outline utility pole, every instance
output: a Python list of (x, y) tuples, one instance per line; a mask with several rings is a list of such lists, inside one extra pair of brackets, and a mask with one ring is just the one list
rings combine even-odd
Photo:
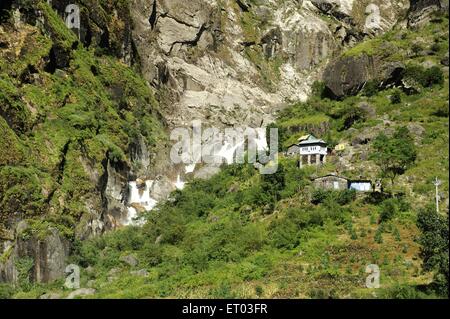
[(442, 182), (436, 177), (434, 182), (432, 183), (435, 185), (436, 189), (436, 195), (435, 193), (436, 201), (436, 212), (439, 213), (439, 195), (438, 191), (439, 185), (441, 185)]

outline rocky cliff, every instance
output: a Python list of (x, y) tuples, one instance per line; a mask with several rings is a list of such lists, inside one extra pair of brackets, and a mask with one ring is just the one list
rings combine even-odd
[[(133, 39), (141, 61), (142, 73), (148, 82), (166, 93), (161, 100), (164, 116), (171, 125), (188, 125), (192, 119), (200, 119), (218, 126), (241, 125), (261, 126), (271, 121), (275, 112), (289, 102), (307, 99), (312, 83), (320, 78), (325, 64), (343, 49), (375, 34), (388, 31), (404, 18), (408, 5), (407, 1), (243, 1), (232, 0), (216, 1), (197, 0), (188, 2), (175, 0), (157, 0), (153, 1), (131, 1), (131, 15), (134, 21)], [(380, 22), (371, 25), (372, 16)]]

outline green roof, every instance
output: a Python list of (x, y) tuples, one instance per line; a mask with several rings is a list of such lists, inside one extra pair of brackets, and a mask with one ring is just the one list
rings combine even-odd
[(309, 135), (307, 139), (304, 140), (297, 144), (299, 145), (316, 144), (327, 144), (324, 140), (320, 139), (317, 138), (312, 135)]

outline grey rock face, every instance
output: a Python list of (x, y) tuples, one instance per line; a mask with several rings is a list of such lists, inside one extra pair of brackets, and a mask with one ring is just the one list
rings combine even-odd
[(360, 91), (366, 82), (372, 79), (377, 72), (375, 71), (376, 65), (374, 58), (366, 55), (357, 56), (343, 57), (327, 67), (324, 73), (323, 78), (329, 95), (338, 99), (349, 95), (353, 95)]
[(128, 255), (120, 257), (120, 261), (121, 261), (127, 264), (132, 267), (136, 267), (138, 265), (138, 261), (136, 257), (132, 255)]
[(102, 217), (108, 229), (114, 228), (121, 224), (121, 221), (125, 220), (127, 212), (126, 204), (126, 200), (128, 193), (128, 180), (129, 168), (122, 165), (112, 165), (109, 159), (106, 165), (106, 173), (103, 178), (107, 180), (103, 194), (106, 201), (105, 205), (106, 215)]
[(370, 56), (363, 54), (359, 56), (349, 56), (340, 58), (327, 66), (324, 73), (323, 78), (326, 88), (326, 94), (333, 98), (338, 99), (356, 94), (363, 89), (368, 81), (375, 80), (379, 83), (379, 86), (385, 88), (394, 86), (403, 85), (403, 71), (405, 67), (402, 63), (396, 62), (388, 62), (384, 63), (380, 57), (376, 56)]
[(51, 228), (44, 238), (32, 237), (22, 237), (20, 233), (16, 238), (6, 249), (10, 251), (10, 256), (4, 263), (0, 263), (0, 282), (9, 282), (14, 283), (18, 281), (19, 271), (17, 267), (17, 262), (25, 258), (30, 259), (33, 263), (28, 275), (32, 282), (47, 283), (64, 277), (67, 258), (69, 254), (69, 242), (61, 236), (56, 229)]
[[(352, 0), (338, 1), (291, 1), (287, 2), (269, 1), (258, 7), (247, 1), (228, 0), (220, 2), (212, 0), (195, 0), (191, 1), (173, 0), (150, 1), (136, 0), (131, 5), (135, 28), (133, 35), (142, 65), (142, 71), (149, 83), (159, 88), (165, 88), (168, 92), (164, 102), (163, 115), (170, 126), (188, 126), (193, 119), (199, 119), (217, 126), (247, 125), (256, 126), (272, 121), (274, 112), (286, 103), (306, 99), (310, 91), (310, 85), (319, 78), (325, 63), (344, 46), (352, 45), (363, 38), (366, 4), (359, 4)], [(387, 31), (396, 23), (403, 9), (405, 1), (373, 1), (380, 7), (382, 18), (382, 31)], [(265, 63), (278, 62), (277, 76), (261, 76), (260, 66), (248, 53), (249, 49), (253, 54), (260, 51)], [(255, 26), (246, 26), (243, 21), (251, 11)], [(332, 17), (332, 21), (326, 21), (321, 17), (324, 13)]]
[(149, 274), (147, 270), (143, 269), (135, 271), (133, 271), (129, 272), (133, 275), (143, 277), (148, 277)]
[(410, 0), (410, 9), (408, 15), (408, 25), (415, 28), (423, 26), (431, 20), (433, 13), (439, 11), (443, 12), (448, 11), (449, 4), (448, 0)]
[(448, 67), (449, 65), (449, 53), (447, 52), (445, 56), (442, 58), (440, 62), (441, 62), (441, 64)]

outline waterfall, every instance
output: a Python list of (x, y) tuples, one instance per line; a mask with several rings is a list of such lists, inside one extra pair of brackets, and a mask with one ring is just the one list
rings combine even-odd
[[(150, 196), (150, 190), (153, 185), (154, 181), (152, 180), (145, 181), (145, 185), (144, 189), (139, 189), (137, 186), (137, 182), (133, 181), (129, 182), (130, 197), (129, 198), (129, 204), (137, 204), (143, 207), (146, 211), (150, 211), (157, 205), (157, 201)], [(138, 216), (138, 212), (135, 207), (129, 206), (128, 211), (127, 219), (124, 225), (136, 224), (137, 223), (133, 220)]]
[(131, 225), (135, 225), (139, 223), (139, 222), (136, 221), (135, 218), (138, 217), (138, 213), (136, 209), (135, 208), (130, 206), (127, 209), (128, 212), (126, 221), (123, 224), (126, 226)]
[(184, 187), (186, 183), (183, 181), (181, 179), (180, 175), (177, 176), (177, 180), (174, 184), (177, 189), (182, 190)]
[(196, 165), (196, 163), (191, 163), (193, 164), (186, 165), (185, 168), (185, 173), (188, 174), (194, 172)]

